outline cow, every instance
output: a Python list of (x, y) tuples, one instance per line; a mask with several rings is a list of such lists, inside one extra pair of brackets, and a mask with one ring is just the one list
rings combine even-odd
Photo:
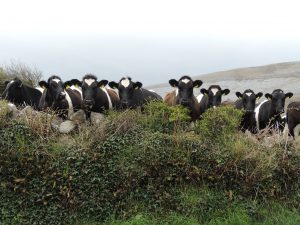
[(80, 85), (81, 85), (81, 82), (77, 79), (71, 79), (73, 80), (66, 81), (64, 84), (64, 85), (66, 89), (70, 88), (71, 90), (75, 90), (80, 93), (81, 99), (83, 99), (82, 94), (82, 89)]
[(73, 113), (81, 109), (82, 104), (82, 100), (79, 92), (75, 90), (69, 89), (71, 88), (65, 89), (66, 85), (64, 84), (59, 76), (54, 75), (49, 77), (48, 81), (40, 81), (39, 84), (44, 90), (41, 98), (39, 102), (39, 109), (42, 110), (51, 109), (55, 111), (58, 115), (64, 119), (70, 118)]
[(199, 105), (196, 98), (193, 93), (193, 88), (198, 88), (204, 83), (200, 80), (192, 80), (191, 77), (187, 76), (182, 76), (178, 81), (174, 79), (170, 79), (169, 84), (173, 87), (177, 89), (165, 95), (164, 101), (168, 106), (181, 105), (189, 109), (190, 111), (190, 116), (192, 121), (194, 121), (198, 119), (200, 114), (199, 111), (200, 110)]
[(243, 109), (244, 113), (242, 117), (240, 125), (240, 128), (244, 133), (247, 129), (251, 132), (255, 132), (256, 127), (254, 122), (253, 121), (255, 120), (255, 116), (254, 112), (256, 104), (256, 100), (260, 99), (263, 95), (263, 93), (259, 91), (256, 95), (251, 89), (246, 89), (243, 93), (239, 92), (236, 92), (236, 96), (239, 98), (235, 103), (235, 107), (238, 109)]
[(212, 85), (207, 89), (202, 88), (200, 92), (201, 92), (201, 94), (197, 96), (197, 101), (199, 102), (200, 106), (200, 115), (201, 115), (209, 108), (215, 108), (220, 105), (221, 105), (223, 95), (227, 95), (231, 92), (230, 91), (229, 89), (224, 89), (223, 91), (219, 85)]
[(114, 90), (106, 88), (105, 87), (108, 83), (108, 81), (106, 80), (97, 81), (97, 77), (92, 74), (88, 74), (83, 77), (82, 82), (81, 82), (77, 80), (73, 80), (71, 81), (73, 85), (77, 85), (81, 87), (82, 88), (83, 104), (83, 108), (85, 111), (87, 120), (88, 119), (90, 119), (91, 112), (103, 113), (109, 109), (114, 108), (116, 108), (119, 103), (119, 99), (118, 95)]
[(29, 86), (25, 84), (18, 78), (14, 78), (13, 80), (5, 82), (6, 86), (6, 87), (1, 97), (3, 99), (5, 99), (19, 106), (23, 106), (27, 105), (31, 106), (35, 109), (37, 110), (38, 109), (39, 101), (42, 95), (41, 91), (35, 88)]
[(289, 133), (291, 135), (295, 138), (299, 136), (300, 128), (299, 123), (300, 125), (300, 102), (298, 101), (294, 102), (292, 102), (287, 106), (287, 110), (286, 117)]
[(155, 100), (162, 101), (162, 97), (156, 93), (152, 91), (142, 88), (142, 83), (140, 82), (133, 82), (131, 78), (129, 77), (122, 77), (118, 83), (117, 83), (113, 81), (109, 82), (109, 86), (113, 89), (114, 89), (118, 90), (120, 101), (118, 108), (122, 109), (126, 109), (128, 108), (133, 109), (139, 107), (143, 107), (143, 105), (152, 100)]
[(279, 129), (279, 131), (283, 131), (284, 127), (284, 121), (281, 115), (284, 111), (285, 103), (286, 98), (291, 98), (294, 94), (290, 92), (286, 93), (280, 89), (276, 89), (270, 94), (268, 93), (264, 96), (268, 99), (259, 104), (255, 109), (255, 123), (257, 130), (261, 130), (267, 127)]

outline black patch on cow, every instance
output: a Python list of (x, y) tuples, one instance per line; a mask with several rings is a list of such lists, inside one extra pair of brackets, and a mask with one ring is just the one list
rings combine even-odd
[(13, 82), (10, 81), (6, 82), (6, 87), (1, 97), (2, 98), (7, 100), (15, 104), (20, 106), (23, 105), (29, 105), (33, 107), (34, 109), (38, 109), (39, 101), (42, 95), (42, 93), (38, 90), (23, 83), (19, 78), (16, 78), (12, 80)]

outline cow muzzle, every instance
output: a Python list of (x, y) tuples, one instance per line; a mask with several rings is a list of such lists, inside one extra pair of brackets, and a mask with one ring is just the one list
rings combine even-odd
[(85, 101), (84, 99), (84, 107), (88, 109), (89, 109), (93, 108), (94, 104), (94, 102), (95, 101), (91, 100), (86, 99)]
[(185, 107), (188, 107), (190, 105), (190, 101), (185, 99), (181, 100), (180, 104)]
[(62, 92), (60, 93), (59, 94), (57, 99), (59, 100), (62, 100), (66, 98), (66, 93)]
[(129, 104), (130, 103), (126, 100), (122, 100), (121, 103), (122, 108), (128, 108)]

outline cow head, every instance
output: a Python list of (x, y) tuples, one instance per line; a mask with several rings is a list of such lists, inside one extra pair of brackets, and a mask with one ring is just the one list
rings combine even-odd
[(103, 88), (107, 85), (108, 81), (106, 80), (97, 81), (97, 77), (91, 74), (88, 74), (84, 76), (82, 82), (80, 82), (80, 83), (75, 80), (73, 80), (73, 85), (77, 85), (82, 87), (83, 105), (84, 108), (87, 109), (91, 110), (95, 105), (95, 102), (97, 94), (99, 90), (99, 88)]
[(255, 107), (256, 100), (257, 100), (262, 97), (263, 93), (261, 92), (260, 92), (256, 94), (250, 89), (248, 89), (244, 91), (243, 94), (239, 92), (236, 92), (236, 96), (240, 99), (241, 99), (243, 105), (243, 109), (247, 112), (245, 113), (252, 113), (254, 111)]
[(13, 80), (9, 81), (5, 81), (6, 88), (5, 89), (1, 97), (10, 101), (17, 101), (23, 99), (22, 93), (21, 88), (22, 90), (23, 85), (22, 81), (18, 78), (14, 78)]
[(59, 102), (63, 100), (65, 100), (66, 96), (65, 91), (64, 93), (65, 86), (60, 77), (59, 77), (55, 75), (50, 77), (49, 77), (48, 81), (40, 81), (39, 84), (41, 87), (47, 90), (46, 99), (48, 101), (55, 102)]
[(280, 89), (275, 89), (272, 93), (272, 94), (267, 93), (265, 96), (267, 99), (271, 101), (271, 106), (274, 111), (273, 111), (276, 115), (280, 114), (284, 112), (285, 100), (287, 98), (291, 98), (293, 95), (294, 94), (290, 92), (286, 93)]
[(197, 80), (193, 81), (189, 76), (182, 76), (178, 81), (174, 79), (169, 80), (169, 83), (171, 86), (176, 88), (176, 91), (177, 103), (182, 105), (186, 107), (191, 107), (194, 95), (193, 92), (193, 88), (199, 88), (202, 84), (203, 83), (201, 80)]
[(208, 96), (208, 106), (214, 108), (220, 105), (222, 100), (222, 95), (226, 95), (230, 93), (230, 90), (228, 89), (224, 89), (223, 91), (219, 85), (211, 85), (208, 89), (208, 90), (203, 88), (202, 90), (201, 88), (201, 93)]
[(133, 82), (130, 77), (124, 77), (118, 82), (120, 83), (113, 82), (113, 81), (109, 83), (109, 86), (114, 89), (118, 89), (120, 100), (121, 108), (131, 108), (135, 106), (135, 103), (133, 97), (134, 92), (142, 87), (142, 83), (140, 82)]

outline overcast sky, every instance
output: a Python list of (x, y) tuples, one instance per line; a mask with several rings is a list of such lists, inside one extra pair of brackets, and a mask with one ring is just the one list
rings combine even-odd
[(80, 78), (87, 73), (94, 73), (101, 79), (118, 80), (125, 75), (129, 75), (135, 80), (140, 80), (146, 85), (165, 82), (171, 78), (179, 78), (182, 74), (195, 75), (241, 67), (254, 66), (280, 62), (300, 61), (300, 27), (299, 2), (288, 0), (283, 1), (255, 0), (247, 1), (237, 0), (215, 1), (217, 0), (199, 1), (153, 0), (149, 1), (137, 0), (74, 1), (50, 0), (29, 0), (25, 1), (10, 0), (1, 2), (0, 25), (0, 64), (9, 64), (10, 60), (17, 60), (30, 66), (35, 66), (43, 72), (45, 78), (52, 74), (60, 75), (64, 80), (75, 77)]

